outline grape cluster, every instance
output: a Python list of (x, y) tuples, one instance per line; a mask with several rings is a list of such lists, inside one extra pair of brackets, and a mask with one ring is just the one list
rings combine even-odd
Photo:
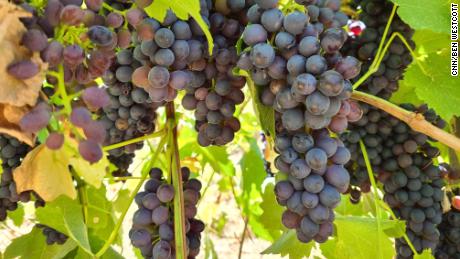
[[(349, 120), (356, 121), (356, 111), (351, 112), (351, 105), (349, 99), (352, 89), (350, 80), (360, 73), (360, 62), (352, 56), (342, 57), (339, 51), (345, 41), (347, 36), (344, 30), (332, 27), (321, 32), (313, 32), (308, 28), (310, 15), (296, 10), (284, 16), (279, 9), (273, 8), (264, 11), (258, 20), (250, 18), (253, 23), (247, 26), (243, 33), (243, 40), (250, 47), (250, 51), (242, 53), (238, 64), (240, 68), (251, 72), (251, 76), (255, 84), (262, 87), (261, 101), (266, 105), (273, 106), (276, 111), (282, 114), (281, 119), (283, 125), (287, 130), (294, 131), (306, 127), (313, 129), (320, 129), (328, 127), (333, 132), (340, 133), (346, 129)], [(269, 38), (274, 38), (274, 46), (266, 42)]]
[[(393, 117), (387, 113), (379, 110), (366, 104), (360, 104), (364, 114), (360, 120), (350, 125), (348, 132), (341, 135), (341, 138), (352, 154), (351, 158), (351, 162), (346, 165), (351, 175), (351, 194), (354, 202), (359, 202), (360, 192), (370, 192), (370, 182), (361, 149), (358, 142), (362, 140), (365, 146), (375, 177), (382, 180), (386, 177), (388, 172), (394, 170), (394, 159), (403, 161), (408, 154), (418, 151), (423, 152), (428, 156), (433, 158), (438, 156), (439, 151), (428, 143), (429, 138), (423, 134), (412, 130), (404, 123)], [(445, 128), (446, 122), (436, 114), (434, 110), (429, 108), (425, 105), (418, 107), (408, 104), (402, 104), (401, 107), (414, 112), (422, 114), (426, 120), (441, 128)], [(387, 163), (389, 158), (391, 163)]]
[(117, 177), (122, 177), (131, 176), (131, 174), (128, 170), (133, 161), (135, 155), (132, 153), (124, 153), (118, 156), (114, 155), (110, 155), (109, 154), (108, 159), (111, 163), (117, 167), (117, 169), (116, 170), (112, 172), (112, 176)]
[(333, 232), (334, 209), (341, 201), (340, 193), (344, 193), (348, 188), (350, 177), (343, 165), (351, 158), (348, 150), (339, 139), (331, 137), (326, 129), (317, 131), (313, 131), (312, 135), (300, 131), (293, 134), (279, 134), (275, 141), (275, 149), (280, 154), (275, 160), (275, 165), (286, 179), (278, 182), (275, 187), (275, 192), (278, 203), (287, 208), (282, 217), (282, 224), (290, 229), (295, 229), (299, 240), (306, 243), (314, 240), (321, 243), (326, 241)]
[(310, 18), (310, 24), (306, 27), (311, 31), (315, 30), (320, 34), (324, 29), (333, 28), (339, 28), (344, 27), (348, 23), (349, 17), (344, 13), (340, 11), (341, 4), (342, 0), (296, 0), (296, 3), (303, 5), (307, 8), (308, 14)]
[[(81, 98), (73, 104), (73, 108), (70, 115), (70, 107), (61, 107), (57, 105), (53, 109), (44, 102), (40, 102), (27, 114), (20, 121), (21, 129), (26, 132), (35, 133), (47, 126), (55, 110), (63, 109), (73, 125), (83, 130), (84, 136), (75, 136), (79, 143), (78, 149), (83, 158), (92, 163), (96, 162), (102, 158), (102, 150), (101, 145), (105, 138), (105, 131), (102, 124), (92, 119), (90, 111), (95, 111), (108, 104), (109, 98), (103, 89), (97, 87), (95, 80), (103, 75), (110, 66), (117, 46), (118, 37), (106, 24), (105, 17), (95, 14), (101, 7), (103, 1), (98, 1), (98, 5), (88, 3), (86, 10), (82, 5), (82, 1), (69, 1), (49, 0), (42, 6), (32, 6), (25, 2), (19, 3), (24, 9), (30, 12), (33, 16), (21, 19), (27, 29), (22, 38), (22, 45), (32, 52), (39, 52), (42, 60), (48, 64), (50, 72), (46, 78), (47, 83), (61, 89), (64, 83), (67, 91), (73, 90), (67, 94), (73, 94), (82, 90)], [(21, 79), (29, 78), (37, 73), (36, 65), (28, 61), (20, 61), (10, 65), (7, 72)], [(51, 132), (46, 142), (47, 147), (54, 150), (60, 149), (64, 142), (64, 135), (60, 132)], [(46, 91), (51, 95), (58, 91)], [(60, 94), (65, 95), (62, 88)]]
[(195, 128), (198, 132), (198, 141), (201, 146), (218, 145), (225, 145), (234, 139), (234, 133), (240, 129), (239, 120), (234, 116), (236, 105), (241, 104), (244, 100), (244, 94), (242, 90), (246, 82), (244, 77), (233, 75), (233, 69), (236, 65), (238, 58), (237, 51), (235, 46), (247, 22), (245, 13), (249, 5), (248, 1), (236, 1), (230, 0), (224, 5), (216, 3), (210, 10), (209, 22), (210, 26), (210, 30), (214, 38), (214, 48), (212, 56), (207, 56), (199, 62), (191, 67), (197, 80), (192, 80), (197, 83), (186, 87), (186, 94), (182, 100), (182, 104), (185, 109), (194, 111), (196, 123)]
[[(431, 249), (433, 252), (439, 242), (440, 234), (438, 227), (442, 220), (442, 209), (441, 204), (444, 194), (441, 188), (444, 186), (444, 182), (440, 175), (440, 171), (438, 167), (432, 164), (432, 159), (419, 153), (412, 155), (413, 164), (394, 173), (384, 182), (385, 200), (395, 213), (396, 216), (406, 221), (407, 226), (406, 233), (417, 252), (420, 253), (425, 249)], [(413, 253), (404, 239), (396, 239), (397, 258), (413, 258)]]
[[(331, 136), (331, 132), (340, 133), (346, 129), (349, 121), (356, 121), (361, 117), (361, 111), (356, 103), (349, 100), (352, 89), (350, 80), (360, 73), (360, 62), (352, 57), (342, 57), (339, 51), (347, 37), (345, 31), (339, 28), (339, 21), (334, 19), (334, 11), (328, 7), (333, 2), (297, 1), (308, 6), (309, 12), (321, 9), (323, 14), (332, 12), (330, 19), (313, 17), (304, 12), (294, 11), (284, 15), (277, 7), (277, 1), (257, 1), (259, 12), (248, 11), (248, 19), (252, 22), (244, 30), (242, 37), (249, 50), (243, 52), (238, 62), (239, 68), (249, 71), (254, 82), (261, 90), (261, 103), (274, 108), (276, 125), (275, 151), (279, 153), (274, 163), (276, 168), (283, 174), (286, 179), (278, 182), (275, 187), (275, 194), (280, 205), (286, 206), (287, 210), (283, 213), (282, 222), (288, 229), (295, 229), (299, 240), (306, 243), (312, 241), (325, 242), (333, 232), (334, 209), (340, 202), (340, 193), (344, 193), (349, 187), (349, 174), (343, 165), (347, 163), (350, 157), (350, 153), (340, 140)], [(267, 43), (269, 39), (273, 39), (274, 45)]]
[[(349, 39), (345, 45), (342, 53), (356, 57), (363, 62), (363, 72), (367, 72), (375, 57), (393, 6), (392, 1), (382, 0), (370, 0), (356, 1), (360, 8), (361, 12), (359, 18), (366, 26), (359, 36)], [(400, 39), (396, 38), (391, 44), (376, 72), (371, 76), (360, 86), (362, 90), (387, 99), (390, 98), (391, 94), (398, 90), (398, 82), (402, 77), (405, 70), (412, 61), (412, 57), (409, 51)], [(413, 35), (414, 31), (395, 14), (388, 32), (388, 36), (398, 31), (407, 41), (411, 48), (414, 48), (415, 44), (411, 39)]]
[[(351, 175), (351, 198), (353, 202), (358, 202), (360, 192), (369, 192), (370, 184), (364, 159), (358, 142), (363, 141), (374, 173), (378, 180), (383, 183), (385, 194), (384, 199), (394, 212), (396, 216), (407, 222), (407, 234), (418, 254), (428, 248), (434, 249), (438, 242), (440, 233), (436, 226), (442, 221), (442, 210), (441, 203), (444, 195), (442, 189), (444, 182), (439, 166), (433, 165), (433, 159), (439, 155), (439, 150), (427, 141), (433, 141), (423, 134), (412, 130), (407, 124), (388, 114), (366, 105), (361, 105), (365, 115), (350, 127), (350, 131), (341, 136), (351, 153), (351, 161), (347, 166)], [(445, 122), (425, 105), (418, 107), (404, 103), (403, 108), (423, 114), (427, 120), (439, 127), (445, 127)], [(412, 258), (413, 253), (404, 239), (396, 239), (397, 258)]]
[[(152, 101), (148, 94), (144, 89), (137, 87), (132, 84), (131, 79), (120, 81), (117, 71), (121, 68), (124, 70), (135, 69), (142, 65), (133, 58), (133, 48), (121, 50), (117, 55), (116, 61), (109, 70), (105, 73), (103, 78), (104, 82), (107, 86), (106, 91), (109, 96), (109, 104), (103, 108), (99, 119), (107, 132), (104, 144), (108, 145), (117, 143), (151, 133), (155, 130), (156, 109), (158, 108), (159, 104)], [(120, 165), (121, 161), (129, 161), (129, 155), (124, 158), (119, 158), (125, 154), (131, 154), (137, 149), (142, 148), (142, 143), (139, 142), (109, 151), (109, 159), (113, 162), (119, 160), (116, 164)]]
[[(157, 168), (153, 168), (150, 172), (150, 179), (145, 183), (144, 190), (136, 195), (135, 201), (139, 208), (135, 213), (133, 217), (133, 224), (129, 234), (133, 246), (138, 247), (145, 258), (164, 258), (175, 258), (174, 237), (174, 212), (172, 208), (172, 203), (174, 199), (174, 187), (163, 179), (163, 174), (161, 170)], [(187, 246), (187, 258), (196, 258), (200, 250), (201, 238), (201, 233), (205, 227), (203, 222), (195, 218), (197, 211), (197, 204), (200, 197), (201, 183), (196, 179), (190, 179), (190, 170), (184, 166), (181, 170), (183, 185), (185, 221)]]
[(453, 207), (450, 210), (443, 214), (442, 223), (439, 225), (440, 239), (438, 246), (436, 249), (436, 258), (441, 259), (460, 259), (460, 211), (459, 211)]
[(2, 133), (0, 136), (0, 158), (2, 162), (2, 167), (3, 171), (1, 175), (0, 188), (0, 221), (6, 220), (7, 215), (7, 211), (13, 211), (17, 209), (18, 201), (27, 202), (31, 199), (31, 192), (25, 192), (18, 194), (16, 189), (16, 185), (13, 178), (13, 170), (20, 165), (22, 160), (30, 150), (30, 147), (26, 144), (21, 142), (15, 138)]
[(42, 229), (42, 232), (45, 237), (46, 237), (46, 241), (47, 245), (51, 245), (56, 244), (61, 245), (65, 243), (69, 237), (64, 234), (48, 226), (41, 224), (36, 224), (35, 226), (38, 228)]

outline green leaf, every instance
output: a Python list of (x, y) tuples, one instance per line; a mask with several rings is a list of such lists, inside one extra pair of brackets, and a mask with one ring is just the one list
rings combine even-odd
[(452, 77), (450, 74), (450, 61), (449, 52), (446, 51), (441, 54), (432, 53), (423, 61), (423, 66), (426, 71), (425, 75), (415, 61), (413, 62), (406, 72), (404, 76), (403, 84), (413, 86), (419, 99), (428, 104), (430, 108), (432, 108), (443, 118), (448, 121), (455, 115), (460, 115), (460, 107), (458, 104), (460, 101), (460, 77)]
[[(321, 250), (327, 259), (341, 258), (366, 259), (371, 258), (382, 259), (394, 257), (395, 252), (392, 239), (382, 232), (378, 232), (377, 219), (372, 217), (348, 216), (343, 216), (337, 215), (335, 221), (337, 235), (334, 238), (321, 245)], [(388, 230), (395, 229), (400, 227), (400, 222), (386, 219), (387, 220), (380, 220), (380, 224), (383, 230)]]
[(6, 249), (3, 258), (7, 259), (14, 258), (46, 259), (58, 259), (62, 258), (76, 247), (78, 246), (73, 240), (69, 239), (63, 244), (61, 245), (56, 244), (52, 245), (46, 245), (46, 237), (42, 234), (40, 229), (34, 227), (30, 233), (29, 233), (14, 239), (10, 245)]
[(106, 198), (106, 190), (104, 185), (99, 189), (89, 186), (85, 188), (88, 199), (87, 203), (88, 209), (87, 227), (95, 229), (106, 229), (108, 224), (109, 218), (111, 215), (111, 204)]
[(123, 212), (124, 210), (129, 204), (130, 191), (128, 189), (124, 189), (117, 192), (117, 196), (116, 200), (112, 202), (112, 204), (113, 210), (119, 213)]
[(397, 12), (403, 21), (410, 25), (410, 27), (416, 30), (428, 29), (437, 32), (446, 33), (450, 32), (450, 0), (440, 0), (436, 1), (430, 0), (390, 0), (399, 6)]
[(412, 39), (415, 43), (417, 53), (422, 55), (427, 54), (434, 52), (438, 52), (449, 48), (450, 44), (450, 39), (449, 34), (445, 33), (438, 33), (428, 30), (416, 30), (414, 34)]
[[(289, 255), (289, 259), (298, 259), (306, 257), (310, 254), (313, 247), (313, 242), (306, 244), (300, 243), (297, 238), (296, 234), (294, 230), (289, 230), (284, 232), (280, 238), (276, 240), (273, 244), (262, 252), (262, 254), (275, 254), (280, 255), (283, 257)], [(346, 257), (341, 257), (344, 258)]]
[(205, 249), (204, 254), (205, 252), (204, 257), (206, 259), (218, 259), (218, 256), (216, 250), (215, 252), (214, 244), (207, 234), (205, 240), (205, 246), (204, 244)]
[(274, 188), (275, 184), (273, 182), (267, 184), (264, 191), (262, 199), (264, 199), (260, 205), (263, 211), (262, 215), (261, 215), (259, 220), (261, 223), (271, 235), (275, 239), (280, 237), (284, 231), (288, 230), (282, 225), (281, 220), (282, 213), (284, 212), (284, 208), (277, 203), (276, 198), (274, 192)]
[[(247, 142), (249, 143), (249, 147), (245, 151), (239, 163), (241, 169), (242, 175), (242, 181), (241, 181), (243, 193), (246, 198), (249, 198), (251, 193), (254, 188), (260, 193), (262, 184), (267, 175), (263, 161), (263, 157), (257, 144), (256, 139), (252, 138), (246, 138)], [(246, 204), (249, 205), (250, 201), (246, 199)]]
[(86, 226), (83, 219), (82, 208), (78, 201), (69, 198), (65, 196), (61, 196), (53, 201), (47, 203), (45, 207), (36, 209), (37, 220), (43, 224), (51, 227), (67, 235), (70, 239), (75, 241), (77, 245), (90, 254), (92, 254)]
[(427, 250), (423, 250), (422, 254), (418, 254), (414, 255), (414, 259), (432, 259), (436, 258), (434, 257), (429, 249), (425, 249)]
[(350, 195), (341, 195), (341, 202), (338, 207), (333, 210), (339, 214), (344, 216), (349, 215), (355, 216), (370, 215), (376, 215), (376, 211), (375, 204), (373, 197), (371, 193), (362, 193), (360, 203), (356, 204), (351, 203), (350, 199)]
[(181, 160), (188, 157), (199, 156), (198, 160), (203, 168), (208, 163), (215, 171), (223, 174), (229, 176), (233, 176), (235, 173), (233, 162), (229, 160), (229, 155), (227, 152), (226, 147), (222, 146), (217, 146), (201, 147), (197, 142), (194, 137), (190, 142), (187, 143), (180, 148), (180, 152)]
[(186, 1), (182, 0), (155, 0), (148, 7), (144, 8), (145, 12), (150, 16), (160, 21), (163, 21), (166, 15), (167, 10), (170, 9), (174, 12), (177, 17), (183, 20), (187, 20), (190, 15), (197, 23), (206, 36), (208, 43), (208, 50), (211, 55), (214, 47), (213, 39), (208, 27), (200, 13), (200, 0), (190, 0)]
[(399, 87), (397, 91), (391, 96), (391, 102), (396, 104), (409, 103), (410, 103), (414, 105), (419, 105), (424, 103), (420, 100), (415, 92), (416, 85), (406, 84), (408, 83), (404, 81), (400, 81)]
[(233, 71), (234, 74), (246, 77), (247, 86), (249, 87), (255, 112), (258, 119), (261, 127), (264, 132), (269, 136), (273, 138), (276, 136), (275, 125), (275, 117), (274, 108), (263, 105), (260, 100), (260, 95), (262, 91), (262, 86), (256, 86), (251, 79), (249, 74), (247, 71), (236, 68)]
[(13, 221), (14, 225), (19, 226), (17, 227), (21, 226), (24, 221), (24, 216), (25, 214), (24, 207), (22, 204), (18, 204), (18, 208), (16, 210), (9, 212), (8, 213), (8, 218), (9, 218)]

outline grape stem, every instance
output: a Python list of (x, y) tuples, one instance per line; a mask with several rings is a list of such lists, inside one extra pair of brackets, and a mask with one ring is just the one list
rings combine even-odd
[[(376, 211), (377, 231), (377, 236), (378, 242), (376, 243), (381, 244), (380, 240), (381, 226), (380, 217), (382, 216), (380, 208), (377, 204), (377, 201), (380, 199), (378, 194), (378, 190), (374, 177), (372, 169), (370, 165), (370, 164), (367, 152), (363, 142), (360, 140), (359, 144), (363, 155), (369, 178), (372, 186), (373, 191), (372, 192), (374, 197), (374, 201), (376, 204)], [(378, 250), (379, 258), (381, 258), (381, 254)], [(377, 246), (377, 249), (380, 250), (380, 246)]]
[(244, 227), (240, 241), (239, 249), (238, 254), (238, 259), (241, 259), (243, 248), (244, 243), (246, 236), (246, 234), (248, 227), (249, 218), (247, 217), (248, 218), (244, 218)]
[[(367, 152), (366, 148), (362, 140), (359, 141), (360, 147), (362, 152), (366, 167), (371, 184), (373, 190), (372, 191), (374, 198), (375, 205), (376, 209), (377, 233), (377, 239), (380, 239), (381, 228), (381, 224), (380, 220), (383, 215), (381, 209), (379, 205), (383, 203), (383, 204), (387, 204), (383, 201), (382, 201), (378, 194), (378, 187), (374, 177), (374, 175), (370, 162)], [(413, 245), (410, 240), (406, 234), (404, 234), (404, 238), (407, 242), (408, 245), (414, 254), (418, 254), (417, 253)], [(392, 216), (395, 216), (390, 207), (389, 210), (390, 211)], [(380, 240), (378, 240), (378, 244), (380, 244)], [(377, 249), (381, 249), (379, 245)], [(380, 251), (378, 254), (381, 255)]]
[(174, 102), (169, 102), (166, 107), (166, 113), (168, 120), (172, 122), (172, 126), (168, 128), (170, 140), (168, 149), (171, 149), (170, 165), (170, 173), (175, 193), (173, 202), (174, 208), (174, 223), (176, 255), (177, 259), (187, 259), (186, 244), (185, 217), (184, 202), (182, 178), (178, 142), (177, 124), (176, 121)]
[(144, 141), (145, 140), (152, 139), (150, 138), (162, 137), (165, 135), (165, 131), (166, 130), (162, 129), (158, 131), (141, 137), (131, 139), (121, 142), (117, 143), (107, 146), (103, 147), (103, 151), (108, 151), (122, 147), (135, 143)]
[(54, 75), (56, 75), (58, 83), (58, 92), (63, 102), (64, 110), (66, 114), (70, 114), (71, 112), (71, 100), (68, 95), (66, 89), (64, 79), (64, 68), (63, 64), (60, 64), (58, 67), (58, 73)]
[[(386, 39), (387, 35), (395, 14), (398, 6), (394, 4), (383, 33), (382, 38), (380, 41), (378, 49), (373, 61), (367, 72), (353, 85), (353, 89), (357, 88), (374, 73), (378, 70), (378, 66), (379, 67), (385, 53), (385, 51), (382, 51), (383, 46)], [(389, 44), (392, 41), (388, 41)], [(382, 57), (382, 59), (379, 58)]]
[(109, 237), (102, 248), (96, 253), (96, 257), (101, 257), (110, 247), (113, 242), (116, 238), (119, 231), (126, 215), (130, 207), (134, 200), (137, 193), (138, 193), (144, 182), (149, 176), (149, 172), (154, 163), (157, 162), (159, 154), (160, 154), (170, 135), (166, 135), (161, 138), (157, 147), (151, 158), (145, 165), (143, 169), (141, 179), (133, 191), (130, 197), (128, 202), (116, 224)]
[(404, 122), (408, 125), (415, 131), (422, 133), (450, 147), (455, 150), (460, 152), (460, 139), (453, 135), (433, 125), (429, 122), (425, 120), (424, 116), (422, 114), (408, 111), (390, 102), (378, 97), (359, 91), (354, 91), (352, 95), (352, 99), (364, 102), (382, 110)]

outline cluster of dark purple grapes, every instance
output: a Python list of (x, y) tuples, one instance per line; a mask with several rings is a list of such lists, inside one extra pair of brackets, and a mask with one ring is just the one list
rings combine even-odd
[(31, 198), (31, 192), (25, 192), (18, 194), (17, 191), (15, 182), (13, 178), (13, 169), (19, 166), (22, 160), (30, 150), (30, 147), (26, 144), (22, 143), (15, 138), (2, 133), (0, 136), (0, 158), (2, 162), (2, 167), (3, 171), (1, 175), (0, 188), (0, 221), (6, 220), (7, 215), (7, 211), (13, 211), (17, 209), (19, 201), (24, 202), (28, 202)]
[[(161, 170), (157, 168), (153, 168), (150, 172), (150, 179), (145, 183), (144, 190), (136, 195), (135, 201), (139, 208), (135, 213), (133, 217), (133, 224), (129, 234), (132, 244), (139, 249), (145, 258), (162, 258), (166, 259), (171, 258), (175, 258), (174, 237), (174, 222), (173, 224), (174, 213), (172, 209), (172, 203), (174, 199), (174, 187), (163, 179), (163, 174)], [(200, 191), (202, 187), (201, 183), (196, 179), (190, 179), (190, 170), (184, 166), (181, 170), (182, 175), (183, 187), (185, 220), (187, 247), (187, 258), (195, 258), (199, 254), (201, 241), (201, 233), (205, 227), (202, 221), (195, 219), (197, 212), (197, 204), (201, 196)]]
[(212, 56), (207, 56), (199, 62), (192, 66), (196, 76), (200, 79), (200, 83), (196, 88), (193, 84), (186, 88), (186, 94), (182, 100), (182, 104), (185, 109), (194, 111), (196, 123), (195, 128), (198, 132), (198, 141), (201, 146), (218, 145), (224, 145), (233, 140), (235, 134), (240, 128), (239, 120), (234, 116), (236, 105), (241, 104), (244, 100), (244, 94), (242, 89), (245, 85), (246, 81), (243, 77), (233, 75), (233, 69), (236, 65), (238, 58), (237, 51), (235, 46), (247, 22), (245, 12), (250, 5), (249, 1), (233, 1), (228, 0), (226, 5), (215, 3), (215, 6), (211, 6), (209, 20), (210, 30), (214, 38), (214, 48)]
[[(1, 175), (0, 188), (0, 221), (6, 220), (7, 216), (7, 211), (12, 211), (16, 210), (18, 206), (18, 202), (23, 202), (25, 203), (31, 201), (33, 196), (35, 199), (35, 207), (42, 207), (46, 204), (39, 196), (38, 194), (32, 191), (26, 191), (18, 194), (17, 191), (15, 182), (13, 178), (13, 170), (20, 165), (23, 159), (31, 149), (27, 144), (21, 142), (15, 138), (2, 133), (0, 136), (0, 158), (2, 162), (2, 167), (3, 171)], [(55, 243), (62, 244), (66, 241), (67, 237), (63, 234), (51, 228), (38, 224), (35, 226), (42, 228), (43, 226), (43, 234), (47, 237), (46, 242), (50, 245)]]
[(340, 193), (344, 193), (348, 189), (350, 177), (347, 171), (343, 166), (351, 158), (348, 150), (339, 139), (331, 137), (327, 129), (313, 131), (311, 135), (302, 131), (285, 133), (280, 133), (275, 140), (275, 150), (280, 154), (275, 160), (275, 165), (283, 175), (286, 180), (279, 181), (275, 187), (275, 192), (278, 203), (287, 208), (282, 217), (282, 224), (290, 229), (296, 229), (298, 239), (302, 242), (307, 243), (313, 240), (321, 243), (326, 241), (333, 233), (334, 208), (340, 203), (341, 198)]
[(320, 34), (324, 29), (331, 28), (339, 28), (343, 27), (348, 24), (349, 17), (344, 13), (340, 11), (340, 9), (342, 2), (341, 0), (294, 0), (299, 4), (303, 5), (307, 8), (308, 14), (310, 18), (310, 24), (306, 27), (311, 31), (316, 30)]
[[(355, 6), (360, 6), (360, 13), (359, 18), (366, 26), (359, 36), (349, 38), (344, 47), (342, 53), (356, 57), (363, 62), (363, 73), (367, 72), (374, 59), (383, 36), (384, 31), (393, 7), (393, 2), (386, 0), (355, 0)], [(412, 61), (412, 57), (409, 51), (400, 39), (396, 38), (390, 45), (377, 71), (371, 76), (360, 86), (363, 90), (372, 94), (388, 99), (399, 87), (398, 82), (402, 77), (405, 70)], [(410, 46), (414, 48), (415, 44), (411, 39), (414, 32), (396, 13), (388, 32), (388, 37), (395, 32), (401, 33), (405, 38)]]
[[(341, 138), (352, 154), (351, 158), (351, 162), (346, 165), (351, 175), (351, 197), (353, 202), (359, 202), (360, 194), (362, 192), (366, 193), (370, 191), (370, 182), (363, 155), (358, 141), (362, 140), (365, 146), (375, 177), (382, 180), (387, 176), (388, 172), (394, 170), (394, 164), (404, 160), (408, 153), (418, 152), (419, 150), (428, 156), (434, 158), (438, 156), (439, 150), (428, 143), (428, 140), (433, 141), (424, 134), (410, 130), (409, 126), (388, 114), (366, 104), (360, 104), (364, 114), (361, 119), (354, 123), (350, 124), (349, 131), (341, 135)], [(408, 104), (402, 104), (401, 107), (411, 111), (423, 114), (426, 120), (440, 128), (445, 128), (446, 122), (436, 114), (434, 110), (429, 108), (425, 105), (418, 107)]]
[[(158, 108), (159, 104), (152, 101), (147, 92), (143, 89), (135, 86), (131, 83), (131, 79), (120, 81), (117, 76), (118, 68), (123, 67), (123, 70), (127, 70), (127, 68), (134, 69), (142, 65), (133, 58), (133, 48), (122, 50), (118, 52), (116, 61), (112, 66), (110, 70), (106, 72), (103, 78), (104, 82), (107, 86), (106, 90), (110, 100), (109, 104), (102, 109), (99, 119), (102, 122), (107, 133), (104, 143), (106, 145), (114, 144), (151, 133), (155, 130), (156, 109)], [(117, 176), (126, 176), (128, 172), (123, 169), (127, 169), (132, 158), (134, 151), (142, 147), (142, 142), (138, 142), (121, 148), (114, 149), (109, 151), (109, 160), (118, 167)]]
[(439, 225), (440, 239), (439, 243), (436, 249), (436, 258), (441, 259), (460, 259), (460, 213), (457, 209), (452, 206), (450, 210), (444, 213), (441, 224)]
[[(319, 129), (328, 127), (333, 132), (340, 133), (346, 129), (349, 120), (354, 121), (359, 118), (359, 112), (352, 112), (352, 106), (348, 100), (352, 90), (350, 80), (360, 73), (360, 62), (353, 57), (342, 57), (339, 52), (346, 39), (347, 35), (343, 29), (333, 27), (321, 32), (309, 30), (309, 14), (297, 11), (284, 15), (276, 7), (264, 11), (261, 15), (258, 23), (253, 23), (247, 26), (243, 33), (243, 39), (246, 44), (251, 47), (250, 51), (243, 53), (237, 65), (242, 69), (250, 71), (252, 78), (256, 85), (263, 86), (261, 101), (266, 105), (273, 106), (276, 111), (282, 114), (281, 119), (283, 126), (288, 130), (293, 131), (301, 129), (306, 126), (312, 129)], [(275, 47), (266, 41), (270, 38), (274, 38)]]
[(47, 245), (51, 245), (56, 244), (61, 245), (65, 243), (69, 237), (64, 234), (52, 228), (42, 224), (36, 224), (36, 227), (42, 229), (42, 232), (45, 237), (46, 237), (46, 243)]
[[(325, 242), (333, 232), (334, 209), (340, 202), (340, 194), (348, 190), (349, 174), (343, 165), (349, 161), (350, 154), (339, 139), (332, 137), (330, 131), (341, 134), (347, 127), (349, 121), (357, 121), (362, 113), (357, 103), (349, 101), (352, 89), (350, 80), (360, 73), (360, 62), (352, 57), (343, 57), (339, 52), (347, 37), (345, 31), (339, 27), (344, 25), (347, 19), (335, 19), (336, 8), (335, 1), (297, 1), (308, 6), (313, 17), (302, 11), (294, 11), (284, 15), (277, 7), (277, 1), (257, 1), (257, 12), (253, 6), (248, 12), (248, 18), (251, 24), (246, 27), (242, 35), (243, 41), (250, 48), (242, 54), (238, 62), (239, 68), (249, 71), (254, 82), (262, 90), (261, 97), (262, 103), (275, 109), (276, 130), (275, 151), (280, 154), (275, 160), (275, 166), (287, 179), (276, 183), (275, 191), (278, 202), (288, 208), (283, 215), (282, 222), (287, 228), (295, 229), (299, 240), (306, 243), (312, 241)], [(274, 45), (267, 43), (269, 39), (273, 39)], [(314, 14), (316, 9), (323, 15)]]
[[(439, 150), (428, 142), (430, 139), (424, 134), (411, 130), (407, 124), (384, 112), (363, 104), (364, 116), (357, 122), (352, 124), (349, 131), (341, 136), (352, 154), (350, 163), (346, 166), (351, 174), (351, 199), (355, 202), (359, 201), (360, 192), (367, 192), (371, 189), (364, 159), (358, 142), (362, 140), (365, 146), (374, 173), (378, 180), (383, 183), (385, 194), (384, 199), (393, 210), (396, 216), (407, 221), (407, 234), (418, 253), (427, 248), (434, 250), (439, 240), (439, 231), (436, 226), (442, 221), (442, 211), (441, 202), (444, 196), (442, 189), (444, 182), (439, 166), (433, 165), (433, 161), (439, 154)], [(445, 126), (445, 122), (425, 105), (417, 108), (412, 105), (404, 104), (403, 108), (423, 114), (428, 121), (441, 128)], [(413, 253), (404, 239), (396, 239), (398, 258), (412, 258)]]
[[(441, 177), (439, 168), (432, 164), (432, 158), (426, 157), (421, 153), (411, 155), (413, 160), (412, 164), (395, 172), (384, 182), (385, 200), (392, 209), (397, 217), (405, 220), (407, 225), (406, 232), (417, 253), (421, 253), (424, 249), (430, 249), (434, 251), (439, 241), (440, 235), (438, 227), (442, 220), (442, 208), (441, 203), (444, 197), (442, 189), (444, 185), (444, 181)], [(397, 258), (413, 258), (414, 255), (404, 238), (396, 239), (396, 244)]]

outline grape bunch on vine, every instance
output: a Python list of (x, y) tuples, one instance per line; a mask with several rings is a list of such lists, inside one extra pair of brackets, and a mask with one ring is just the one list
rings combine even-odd
[(457, 39), (458, 4), (453, 1), (375, 0), (0, 0), (0, 160), (0, 234), (4, 237), (0, 243), (2, 258), (221, 258), (313, 258), (460, 258), (460, 205), (459, 188), (460, 126), (455, 58)]

